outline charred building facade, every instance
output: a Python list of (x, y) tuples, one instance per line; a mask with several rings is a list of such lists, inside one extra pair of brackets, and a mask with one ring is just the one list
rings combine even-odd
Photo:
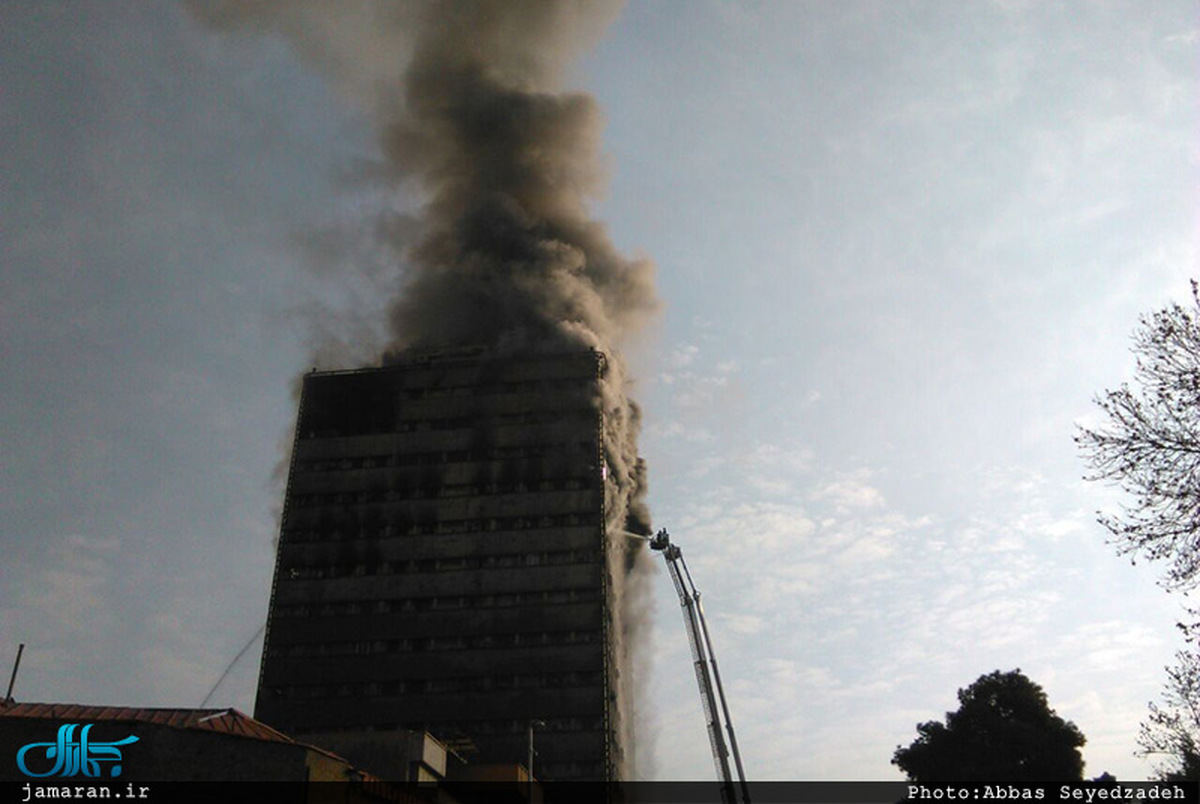
[(605, 356), (595, 350), (514, 358), (462, 350), (411, 356), (380, 369), (311, 373), (305, 377), (283, 515), (255, 717), (297, 737), (420, 729), (473, 752), (473, 762), (526, 762), (531, 722), (537, 721), (537, 776), (547, 779), (614, 779), (622, 764), (612, 579), (605, 523), (605, 467), (598, 385), (606, 370)]

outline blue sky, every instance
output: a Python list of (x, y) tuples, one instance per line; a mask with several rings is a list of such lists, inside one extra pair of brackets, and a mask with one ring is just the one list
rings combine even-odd
[[(1119, 499), (1111, 489), (1086, 482), (1070, 436), (1093, 415), (1092, 395), (1130, 377), (1129, 335), (1140, 313), (1186, 297), (1197, 268), (1197, 14), (1194, 4), (976, 2), (631, 2), (571, 73), (569, 86), (595, 94), (604, 112), (608, 192), (594, 206), (622, 250), (654, 259), (663, 310), (649, 332), (624, 345), (647, 417), (641, 448), (649, 463), (653, 516), (683, 546), (705, 596), (748, 774), (761, 779), (899, 778), (888, 759), (922, 722), (955, 707), (954, 692), (987, 671), (1020, 667), (1088, 737), (1086, 774), (1144, 778), (1149, 766), (1133, 757), (1137, 728), (1176, 648), (1179, 601), (1155, 586), (1156, 569), (1115, 556), (1093, 516)], [(386, 258), (356, 236), (379, 191), (354, 180), (356, 165), (375, 156), (370, 122), (352, 95), (325, 79), (278, 37), (211, 31), (173, 4), (6, 2), (0, 9), (0, 470), (0, 648), (10, 659), (25, 641), (18, 699), (196, 707), (265, 617), (281, 483), (277, 470), (293, 414), (292, 382), (317, 359), (330, 369), (357, 356), (328, 346), (350, 330), (375, 327), (368, 269)], [(681, 621), (666, 574), (660, 573), (636, 748), (645, 778), (710, 778), (713, 773)], [(257, 644), (216, 691), (212, 703), (252, 711)], [(313, 236), (333, 232), (351, 245), (314, 260)]]

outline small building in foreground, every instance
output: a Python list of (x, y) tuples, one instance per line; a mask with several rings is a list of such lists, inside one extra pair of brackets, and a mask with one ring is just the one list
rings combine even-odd
[[(189, 709), (94, 706), (76, 704), (0, 702), (0, 779), (8, 781), (38, 781), (47, 783), (91, 781), (352, 782), (375, 782), (376, 778), (330, 750), (298, 741), (234, 709)], [(79, 768), (72, 775), (72, 762)]]

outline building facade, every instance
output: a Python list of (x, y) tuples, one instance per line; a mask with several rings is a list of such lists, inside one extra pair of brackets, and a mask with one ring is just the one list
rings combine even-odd
[(414, 355), (388, 368), (310, 374), (305, 377), (286, 495), (255, 717), (289, 734), (319, 742), (320, 735), (422, 729), (466, 753), (470, 762), (526, 762), (533, 726), (539, 779), (615, 779), (622, 762), (612, 611), (613, 591), (606, 555), (604, 469), (598, 384), (607, 367), (603, 354), (593, 351), (514, 358), (462, 350)]

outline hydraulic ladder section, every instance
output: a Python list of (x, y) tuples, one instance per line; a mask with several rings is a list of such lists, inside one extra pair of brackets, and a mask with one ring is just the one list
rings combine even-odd
[[(681, 604), (693, 658), (695, 672), (705, 714), (714, 759), (721, 782), (722, 797), (726, 804), (749, 804), (750, 796), (736, 739), (702, 605), (700, 592), (696, 588), (679, 547), (671, 544), (668, 532), (662, 528), (649, 542), (651, 549), (662, 552)], [(731, 751), (739, 784), (735, 787), (729, 760)], [(728, 733), (728, 748), (721, 727)]]

